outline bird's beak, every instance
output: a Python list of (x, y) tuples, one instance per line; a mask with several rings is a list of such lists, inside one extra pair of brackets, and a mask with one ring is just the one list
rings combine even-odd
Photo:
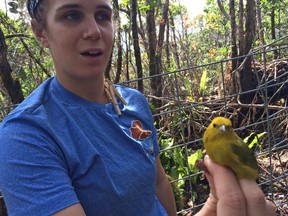
[(219, 130), (223, 132), (227, 131), (226, 130), (226, 126), (224, 125), (220, 125)]

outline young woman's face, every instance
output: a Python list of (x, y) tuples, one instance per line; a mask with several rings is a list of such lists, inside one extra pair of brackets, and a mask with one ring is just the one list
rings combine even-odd
[(112, 8), (109, 0), (47, 0), (44, 11), (45, 15), (46, 23), (45, 27), (42, 32), (43, 38), (42, 44), (49, 49), (52, 56), (57, 74), (62, 80), (77, 79), (91, 79), (96, 78), (103, 74), (110, 56), (113, 43), (114, 29), (112, 17)]

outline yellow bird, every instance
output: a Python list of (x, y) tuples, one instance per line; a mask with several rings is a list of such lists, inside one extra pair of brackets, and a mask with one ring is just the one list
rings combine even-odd
[(233, 170), (236, 175), (238, 179), (251, 179), (256, 180), (258, 177), (258, 168), (257, 161), (252, 150), (248, 146), (233, 130), (232, 126), (232, 122), (228, 119), (223, 117), (215, 117), (212, 121), (204, 133), (203, 142), (207, 153), (212, 160), (220, 165), (229, 167)]

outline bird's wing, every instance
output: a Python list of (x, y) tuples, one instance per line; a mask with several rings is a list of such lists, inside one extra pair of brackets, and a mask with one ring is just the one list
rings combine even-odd
[(250, 167), (255, 168), (253, 169), (258, 170), (258, 167), (257, 162), (254, 155), (252, 150), (249, 147), (248, 149), (248, 145), (241, 140), (237, 140), (236, 142), (232, 143), (231, 148), (232, 152), (236, 155), (237, 155), (239, 162), (247, 165)]

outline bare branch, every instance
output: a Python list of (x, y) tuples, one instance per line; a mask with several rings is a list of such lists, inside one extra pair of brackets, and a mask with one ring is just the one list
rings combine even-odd
[(226, 12), (224, 7), (221, 1), (222, 0), (217, 0), (217, 4), (218, 4), (220, 10), (224, 16), (227, 20), (230, 20), (230, 17), (228, 13)]

